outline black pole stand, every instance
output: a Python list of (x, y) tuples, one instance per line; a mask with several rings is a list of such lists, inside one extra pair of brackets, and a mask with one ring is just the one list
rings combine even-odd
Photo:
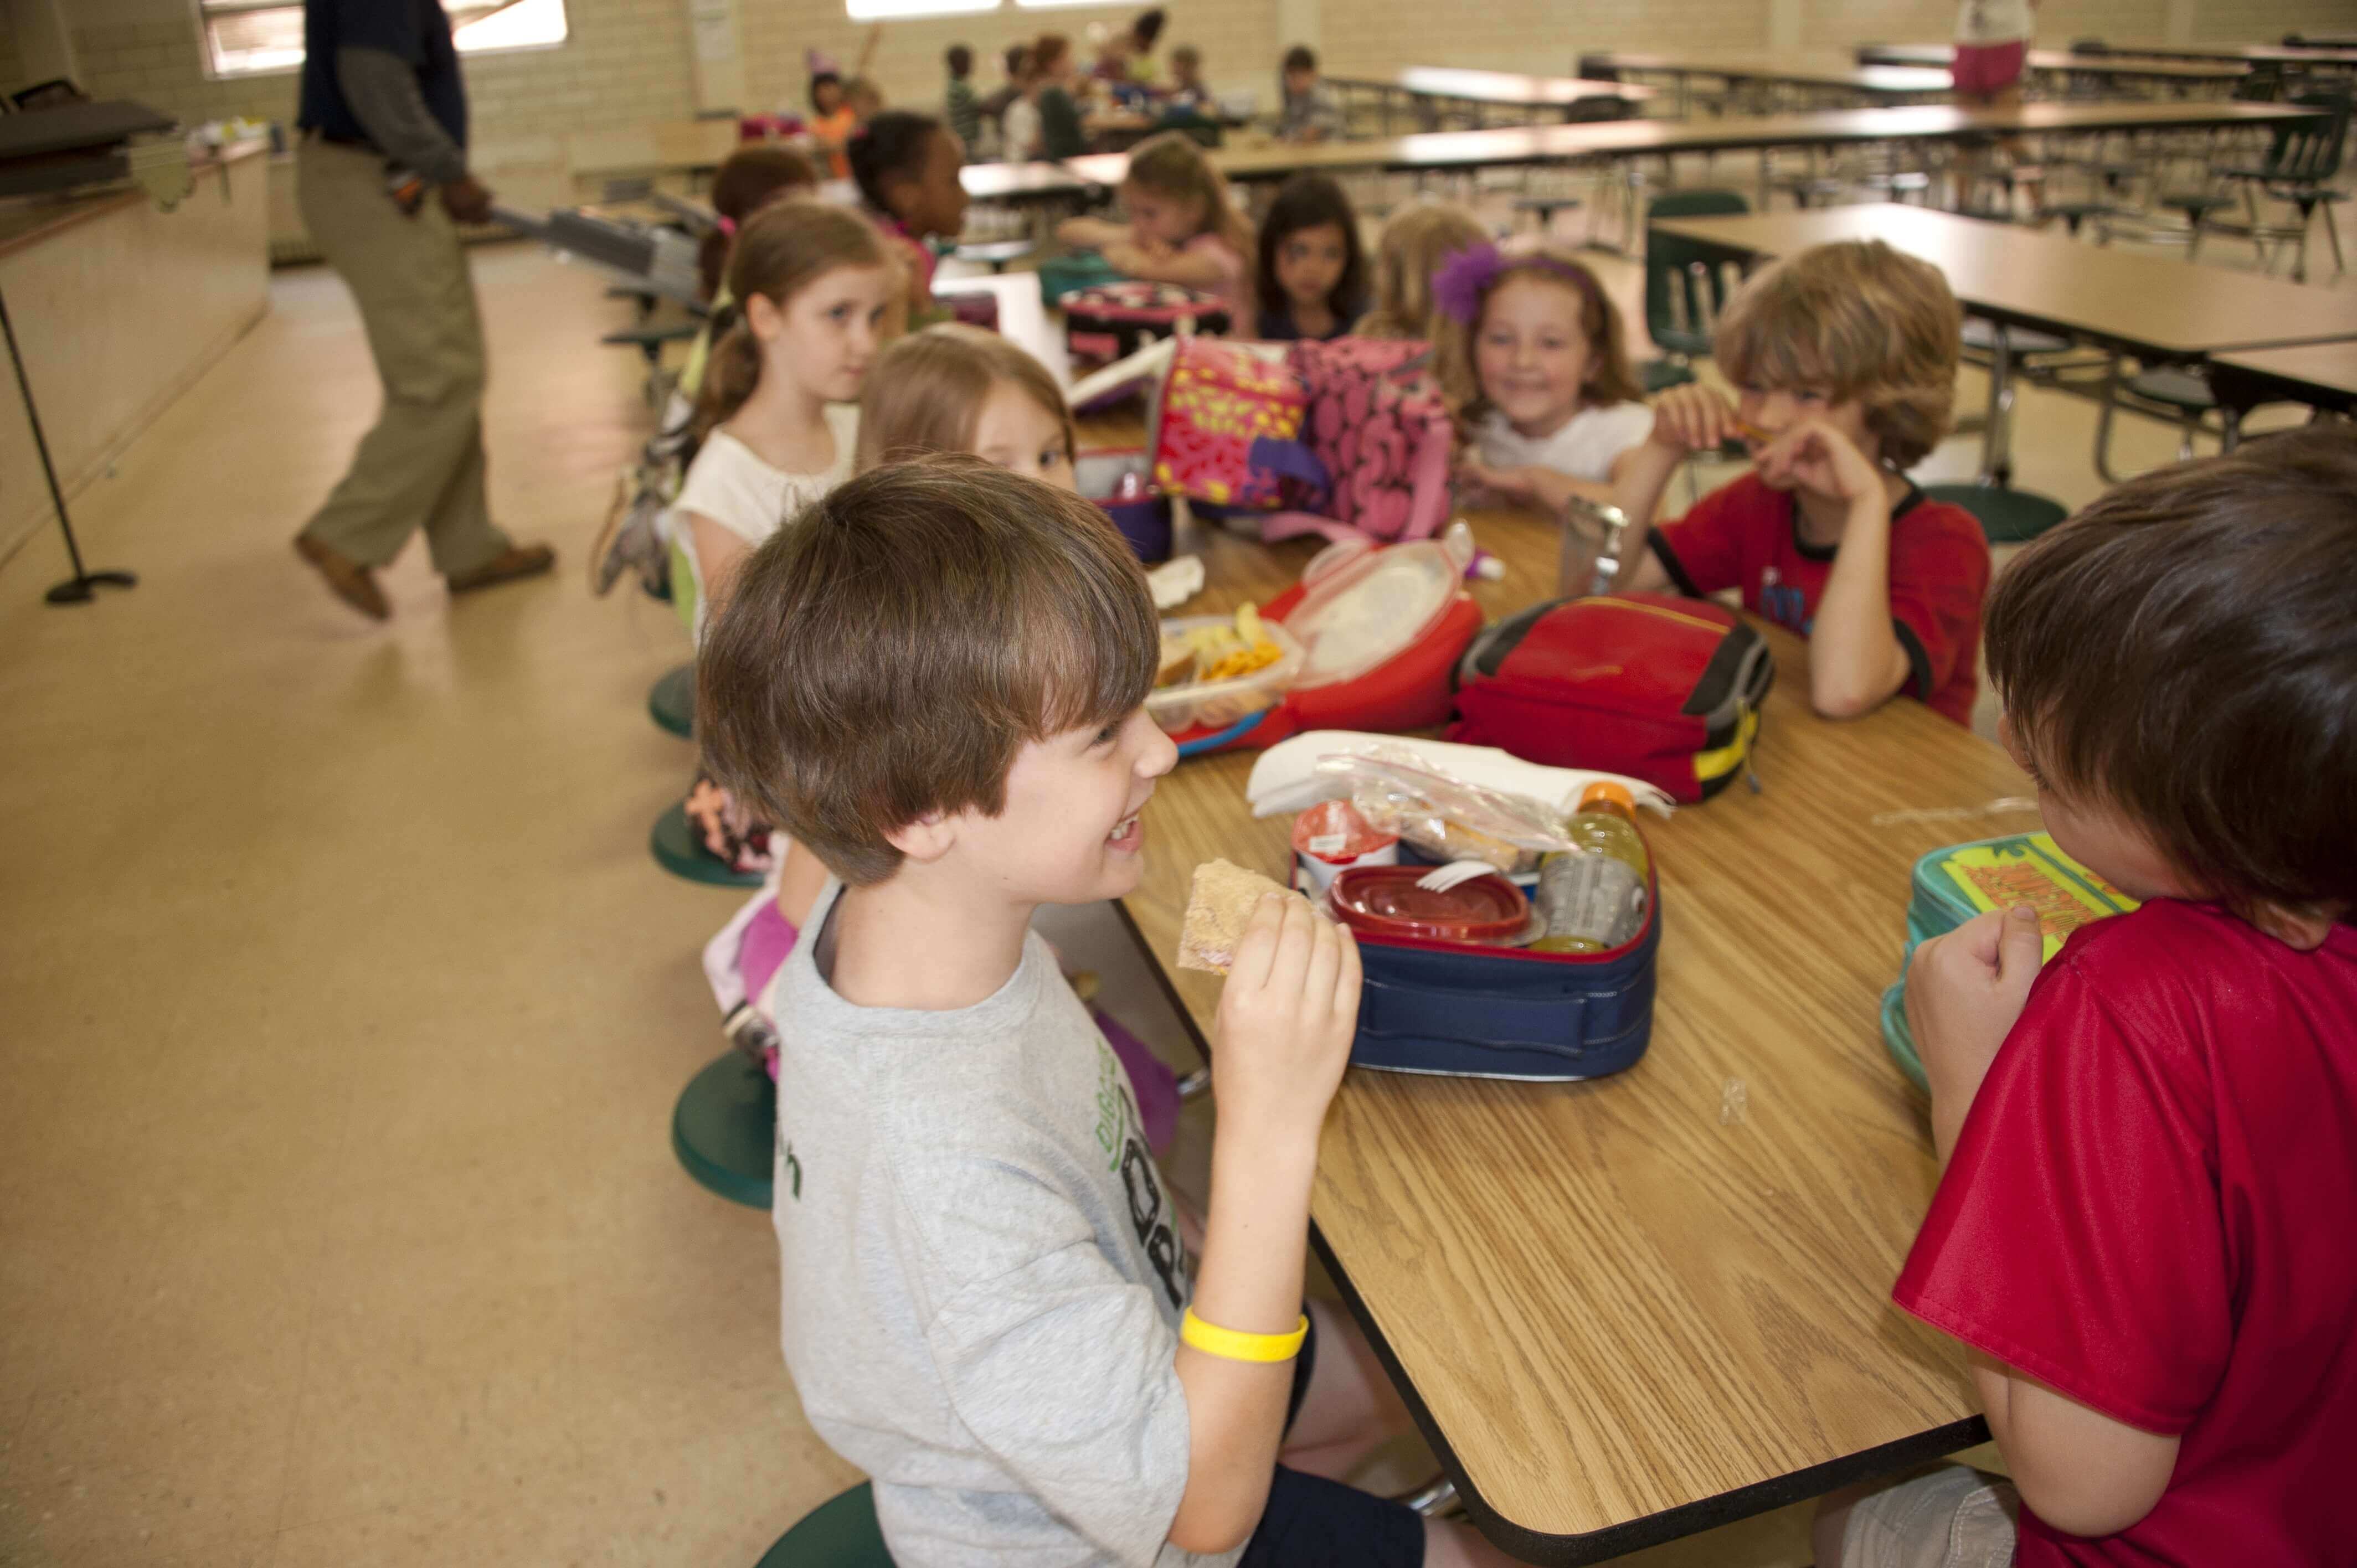
[(66, 504), (37, 411), (21, 353), (5, 303), (5, 296), (0, 296), (0, 332), (5, 332), (11, 360), (74, 573), (73, 577), (47, 590), (46, 600), (52, 606), (90, 602), (99, 585), (131, 587), (137, 584), (135, 574), (118, 571), (88, 572), (81, 557)]

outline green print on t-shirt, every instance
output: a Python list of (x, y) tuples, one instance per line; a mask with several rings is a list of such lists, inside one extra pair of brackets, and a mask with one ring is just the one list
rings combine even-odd
[(1146, 1142), (1125, 1069), (1112, 1049), (1100, 1038), (1100, 1079), (1096, 1099), (1099, 1114), (1096, 1139), (1108, 1155), (1108, 1168), (1121, 1176), (1137, 1240), (1164, 1287), (1174, 1310), (1184, 1307), (1183, 1249), (1174, 1227), (1171, 1206), (1161, 1187), (1158, 1169)]

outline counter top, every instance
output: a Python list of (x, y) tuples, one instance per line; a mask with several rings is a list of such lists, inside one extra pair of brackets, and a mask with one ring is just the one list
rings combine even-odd
[[(149, 197), (127, 178), (102, 187), (61, 196), (48, 195), (0, 199), (0, 258), (37, 244), (75, 226)], [(200, 181), (205, 173), (268, 152), (266, 140), (256, 137), (191, 159), (191, 169)]]

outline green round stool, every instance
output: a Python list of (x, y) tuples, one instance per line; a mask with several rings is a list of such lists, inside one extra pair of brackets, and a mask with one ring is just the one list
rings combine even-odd
[(677, 1101), (672, 1125), (672, 1145), (680, 1163), (701, 1186), (731, 1201), (764, 1209), (771, 1206), (776, 1109), (775, 1086), (763, 1068), (741, 1053), (731, 1051), (712, 1061), (693, 1079)]
[(650, 848), (657, 863), (668, 871), (687, 880), (720, 886), (753, 888), (761, 886), (765, 878), (758, 873), (737, 873), (704, 849), (699, 837), (686, 817), (683, 800), (673, 804), (657, 821), (650, 835)]
[(691, 661), (667, 672), (654, 683), (648, 695), (648, 706), (651, 716), (661, 728), (682, 737), (690, 737), (693, 729), (695, 687), (694, 665)]
[(877, 1520), (870, 1483), (864, 1482), (817, 1508), (789, 1530), (760, 1559), (756, 1568), (892, 1568), (892, 1561)]
[(1986, 538), (1992, 543), (2017, 543), (2030, 541), (2067, 518), (2069, 510), (2058, 502), (2040, 495), (2006, 487), (1965, 483), (1923, 486), (1924, 494), (1932, 499), (1959, 506), (1972, 514), (1982, 526)]

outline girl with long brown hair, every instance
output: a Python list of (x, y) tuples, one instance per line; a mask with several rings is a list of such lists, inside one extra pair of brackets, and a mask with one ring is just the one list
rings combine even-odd
[(1058, 231), (1067, 244), (1100, 250), (1108, 263), (1127, 276), (1194, 288), (1219, 295), (1229, 309), (1232, 329), (1240, 335), (1251, 332), (1257, 317), (1249, 257), (1254, 252), (1254, 230), (1232, 199), (1226, 179), (1201, 146), (1181, 132), (1167, 132), (1145, 141), (1132, 153), (1121, 192), (1126, 224), (1083, 217), (1068, 220)]
[(851, 472), (857, 431), (856, 401), (868, 369), (890, 330), (904, 288), (897, 263), (875, 227), (855, 211), (805, 198), (791, 198), (760, 209), (737, 234), (726, 280), (743, 314), (714, 346), (701, 389), (698, 417), (705, 435), (674, 504), (695, 570), (699, 626), (708, 601), (725, 594), (736, 566), (747, 553)]

